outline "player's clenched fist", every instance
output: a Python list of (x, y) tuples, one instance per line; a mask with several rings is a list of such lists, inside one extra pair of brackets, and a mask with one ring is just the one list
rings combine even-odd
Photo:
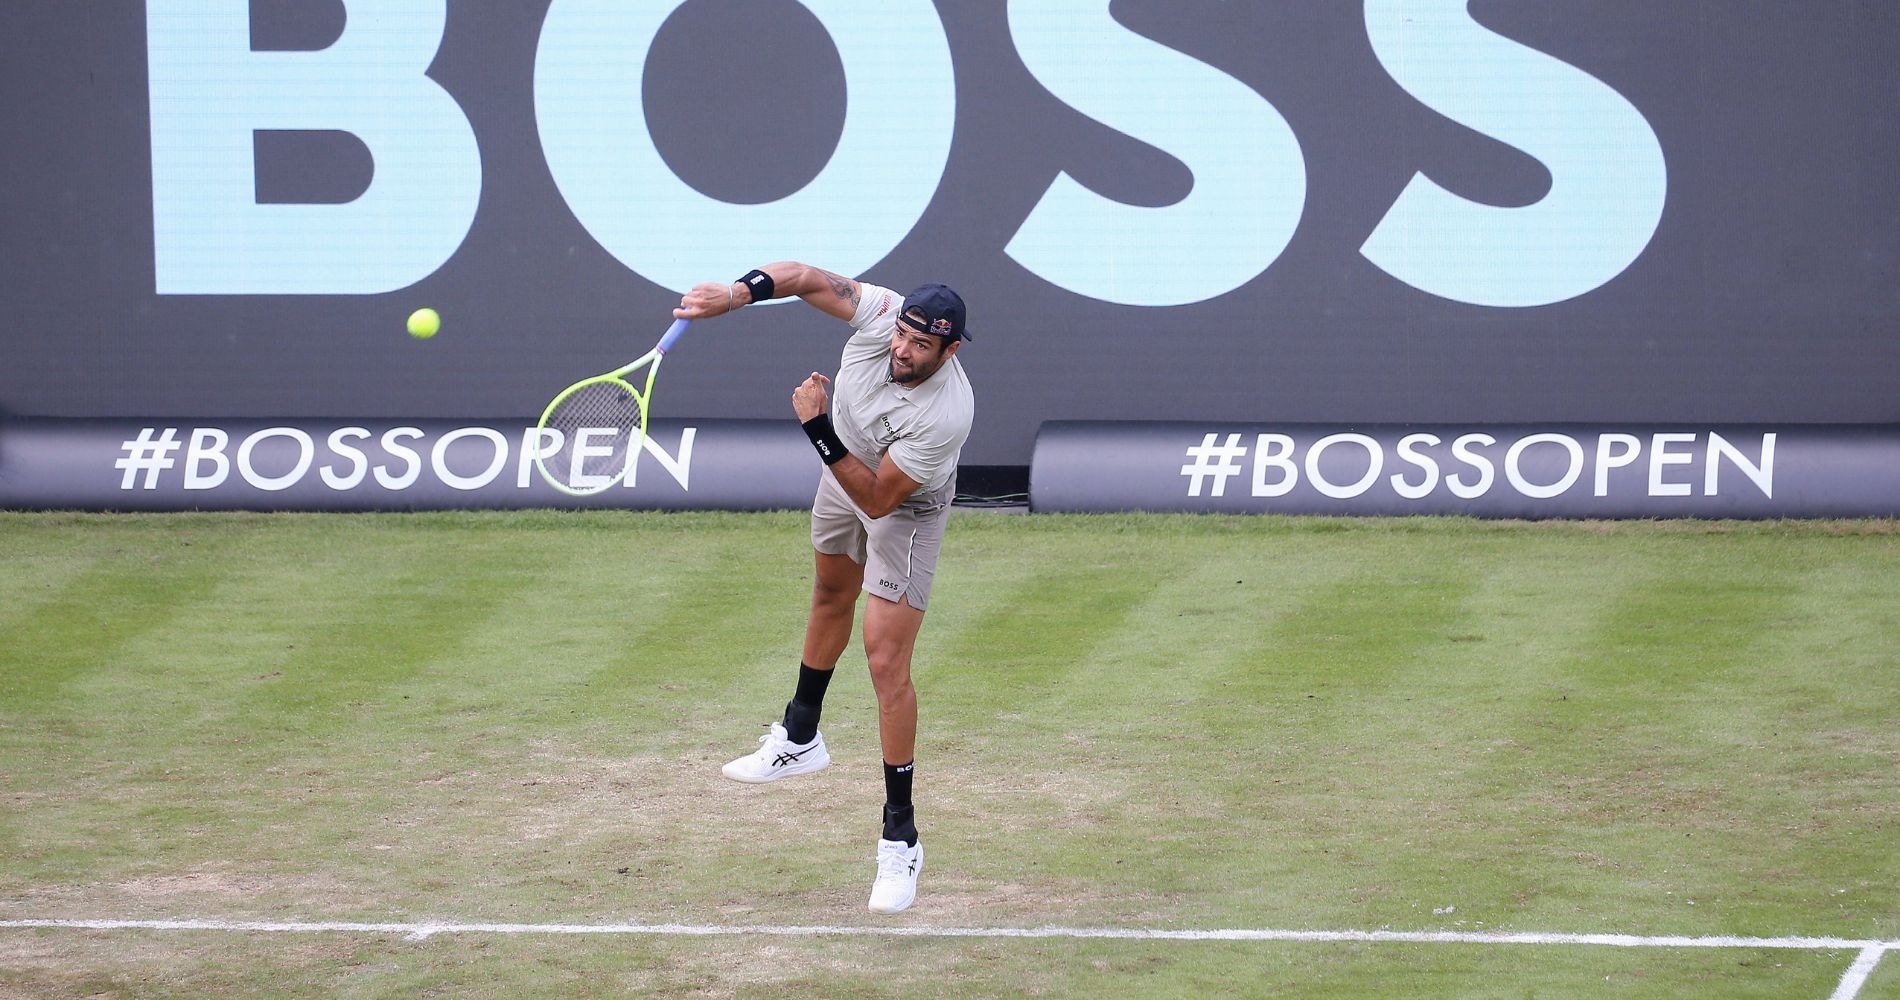
[(808, 378), (793, 390), (792, 402), (795, 413), (801, 423), (827, 411), (828, 407), (828, 394), (825, 387), (830, 384), (830, 379), (818, 372), (813, 372)]

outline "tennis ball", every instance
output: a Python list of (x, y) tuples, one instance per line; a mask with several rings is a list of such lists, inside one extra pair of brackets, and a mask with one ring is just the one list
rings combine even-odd
[(407, 330), (414, 337), (421, 339), (427, 339), (435, 335), (440, 329), (440, 317), (436, 310), (429, 308), (420, 308), (409, 315), (407, 322)]

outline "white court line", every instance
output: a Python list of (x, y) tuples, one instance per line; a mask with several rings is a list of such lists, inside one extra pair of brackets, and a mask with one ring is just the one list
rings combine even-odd
[(1887, 950), (1900, 949), (1900, 942), (1822, 937), (1660, 936), (1518, 932), (1386, 931), (1244, 929), (1185, 930), (1071, 927), (986, 928), (976, 927), (788, 925), (776, 926), (660, 924), (558, 924), (425, 922), (289, 922), (216, 920), (0, 919), (0, 929), (45, 929), (195, 931), (257, 933), (327, 933), (396, 934), (417, 942), (436, 935), (619, 935), (712, 936), (761, 935), (783, 937), (855, 936), (900, 937), (1316, 942), (1321, 943), (1451, 943), (1497, 945), (1587, 945), (1635, 948), (1746, 948), (1812, 950), (1857, 950), (1857, 956), (1829, 1000), (1854, 1000)]
[(556, 935), (657, 935), (688, 936), (755, 935), (791, 937), (846, 936), (1046, 939), (1050, 938), (1144, 940), (1503, 944), (1691, 948), (1750, 948), (1810, 950), (1854, 950), (1861, 953), (1854, 966), (1870, 972), (1885, 950), (1900, 948), (1900, 942), (1826, 937), (1669, 936), (1514, 932), (1392, 931), (1245, 929), (1158, 929), (1090, 927), (945, 927), (902, 925), (758, 925), (491, 923), (457, 922), (291, 922), (191, 919), (165, 920), (77, 919), (0, 919), (0, 929), (37, 929), (196, 931), (256, 933), (353, 933), (398, 934), (418, 940), (441, 934)]
[(1854, 1000), (1887, 950), (1896, 946), (1895, 941), (1876, 944), (1871, 944), (1863, 949), (1844, 975), (1835, 992), (1831, 995), (1830, 1000)]

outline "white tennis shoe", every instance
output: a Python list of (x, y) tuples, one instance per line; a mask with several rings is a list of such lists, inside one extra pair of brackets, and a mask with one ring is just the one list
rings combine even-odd
[(909, 907), (915, 901), (918, 876), (923, 866), (924, 859), (921, 844), (907, 845), (903, 842), (879, 839), (877, 854), (878, 873), (869, 898), (869, 910), (878, 913), (897, 913)]
[(791, 776), (819, 771), (829, 765), (830, 758), (821, 733), (815, 733), (812, 743), (800, 745), (790, 742), (782, 724), (774, 721), (768, 733), (759, 738), (759, 749), (724, 765), (721, 772), (730, 779), (748, 783), (764, 783)]

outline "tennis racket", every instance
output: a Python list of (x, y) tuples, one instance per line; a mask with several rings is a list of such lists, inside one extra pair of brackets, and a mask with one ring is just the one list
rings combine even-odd
[[(542, 434), (535, 465), (546, 483), (569, 495), (589, 497), (627, 480), (638, 458), (648, 426), (649, 406), (655, 376), (665, 354), (689, 326), (690, 320), (677, 319), (650, 352), (621, 368), (577, 382), (556, 395), (541, 415), (537, 428)], [(634, 384), (642, 367), (646, 369), (643, 386), (637, 389)]]

